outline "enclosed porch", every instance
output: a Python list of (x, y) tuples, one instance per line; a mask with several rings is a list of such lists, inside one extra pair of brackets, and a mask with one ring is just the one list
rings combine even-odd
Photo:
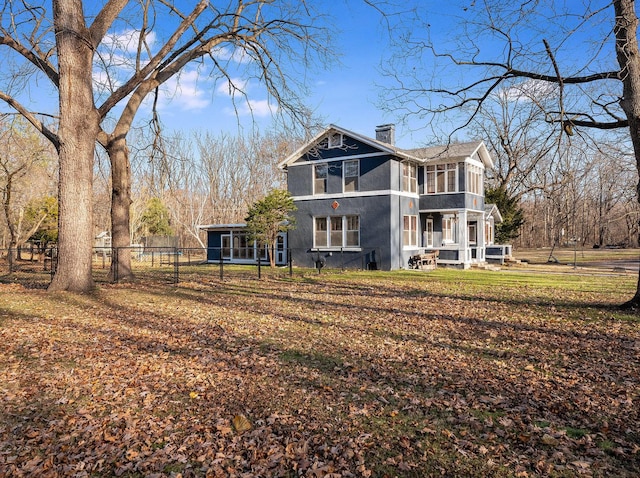
[(421, 213), (422, 233), (422, 247), (425, 252), (438, 251), (438, 264), (469, 268), (474, 264), (484, 263), (486, 259), (485, 254), (488, 230), (485, 226), (485, 218), (484, 211), (454, 210), (447, 211), (429, 211)]

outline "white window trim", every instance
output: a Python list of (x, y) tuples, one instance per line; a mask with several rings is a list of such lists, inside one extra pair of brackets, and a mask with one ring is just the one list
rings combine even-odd
[[(328, 184), (329, 168), (328, 163), (323, 163), (319, 164), (314, 164), (312, 169), (313, 187), (313, 195), (318, 196), (327, 195)], [(317, 166), (324, 166), (326, 171), (326, 177), (324, 178), (325, 182), (325, 192), (316, 192), (316, 180), (317, 182), (316, 170)]]
[[(450, 161), (446, 162), (425, 165), (423, 168), (424, 178), (424, 195), (452, 194), (460, 192), (459, 187), (459, 163)], [(437, 167), (444, 165), (445, 181), (444, 183), (445, 191), (437, 191)], [(449, 192), (448, 188), (447, 173), (452, 170), (447, 168), (447, 164), (455, 164), (454, 170), (454, 190)], [(434, 184), (436, 191), (434, 192), (428, 192), (428, 179), (430, 172), (434, 177)], [(433, 167), (435, 171), (429, 172), (428, 167)]]
[[(403, 249), (416, 249), (419, 245), (419, 238), (418, 234), (419, 228), (419, 219), (417, 215), (405, 214), (403, 217), (403, 237), (402, 235), (403, 241)], [(409, 223), (410, 227), (409, 232), (412, 233), (413, 239), (413, 244), (404, 244), (404, 234), (406, 230), (404, 227), (404, 222), (407, 217), (409, 218)], [(415, 229), (411, 231), (411, 218), (415, 218)]]
[[(484, 195), (484, 177), (485, 169), (483, 164), (477, 161), (473, 160), (466, 160), (465, 163), (465, 186), (464, 191), (470, 194), (473, 194), (481, 196)], [(470, 189), (470, 176), (472, 169), (476, 170), (479, 180), (479, 191), (473, 193)]]
[[(313, 216), (313, 249), (323, 251), (362, 251), (360, 240), (361, 238), (361, 227), (360, 216), (356, 214), (344, 214), (346, 215)], [(346, 246), (347, 239), (347, 217), (358, 216), (358, 245)], [(339, 216), (342, 220), (342, 228), (341, 232), (342, 238), (342, 245), (337, 245), (331, 244), (331, 219)], [(326, 246), (318, 246), (316, 243), (316, 220), (321, 218), (325, 219), (327, 227), (326, 234)]]
[[(333, 149), (342, 147), (344, 142), (344, 135), (341, 133), (333, 133), (327, 136), (327, 143), (328, 149)], [(337, 142), (332, 141), (336, 138), (340, 140)]]
[[(403, 192), (414, 194), (419, 194), (418, 183), (418, 166), (415, 162), (411, 161), (401, 161), (401, 168), (400, 175), (401, 179), (400, 190)], [(405, 175), (405, 165), (411, 166), (411, 169), (415, 172), (415, 176)], [(415, 191), (411, 191), (411, 186), (409, 189), (405, 189), (405, 176), (415, 187)]]
[[(459, 233), (457, 225), (458, 221), (457, 217), (452, 214), (445, 214), (442, 218), (442, 240), (443, 244), (448, 245), (458, 244), (458, 237)], [(445, 226), (444, 228), (445, 221), (450, 221), (451, 238), (445, 238)]]
[[(360, 160), (344, 160), (342, 167), (342, 189), (343, 193), (347, 194), (352, 193), (356, 193), (360, 191)], [(347, 192), (345, 191), (346, 183), (346, 163), (351, 163), (355, 162), (357, 166), (357, 173), (355, 177), (357, 177), (357, 187), (355, 191), (351, 191)], [(353, 177), (352, 175), (348, 177)]]

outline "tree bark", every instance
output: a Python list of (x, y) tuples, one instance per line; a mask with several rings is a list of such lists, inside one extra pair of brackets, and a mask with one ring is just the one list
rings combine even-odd
[[(637, 170), (640, 171), (640, 54), (638, 46), (637, 34), (638, 20), (635, 10), (635, 0), (616, 0), (613, 2), (615, 13), (615, 24), (614, 31), (616, 38), (616, 54), (620, 69), (623, 86), (623, 93), (620, 104), (628, 120), (631, 140), (633, 145)], [(624, 308), (636, 309), (640, 307), (640, 274), (639, 272), (637, 288), (634, 297), (622, 306)], [(637, 187), (636, 198), (640, 202), (640, 182)]]
[(60, 113), (59, 132), (60, 145), (59, 152), (59, 227), (58, 262), (55, 275), (48, 290), (64, 290), (76, 292), (89, 292), (94, 286), (92, 274), (93, 222), (92, 191), (95, 142), (99, 129), (99, 118), (93, 101), (92, 74), (93, 47), (88, 30), (85, 25), (81, 0), (53, 0), (53, 8), (59, 70), (59, 108)]
[(131, 240), (130, 235), (130, 207), (132, 202), (131, 195), (131, 176), (129, 156), (125, 135), (117, 135), (107, 146), (107, 151), (111, 164), (112, 189), (111, 204), (112, 248), (116, 249), (117, 253), (112, 255), (112, 261), (109, 276), (109, 281), (131, 281), (134, 277), (131, 265), (131, 253), (129, 249)]

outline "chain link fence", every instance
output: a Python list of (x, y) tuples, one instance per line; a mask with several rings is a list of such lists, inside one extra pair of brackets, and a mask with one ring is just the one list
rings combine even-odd
[[(229, 279), (247, 279), (280, 278), (319, 274), (328, 269), (372, 269), (371, 257), (372, 251), (342, 253), (338, 251), (332, 252), (332, 260), (327, 261), (328, 255), (312, 250), (296, 251), (288, 250), (281, 252), (276, 267), (271, 268), (267, 256), (252, 259), (244, 258), (229, 261), (227, 250), (212, 248), (188, 248), (131, 246), (124, 248), (95, 248), (92, 255), (94, 280), (98, 283), (117, 282), (124, 280), (175, 284), (183, 282), (209, 283)], [(34, 246), (15, 249), (0, 249), (0, 283), (18, 283), (30, 288), (46, 288), (54, 277), (57, 260), (57, 251), (55, 247), (39, 248)], [(122, 253), (130, 256), (130, 270), (121, 270), (123, 262), (117, 260)], [(291, 260), (292, 256), (303, 257), (297, 263)]]

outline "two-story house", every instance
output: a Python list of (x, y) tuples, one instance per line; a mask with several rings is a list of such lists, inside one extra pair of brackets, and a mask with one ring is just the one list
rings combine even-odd
[(493, 165), (483, 141), (417, 149), (402, 149), (394, 146), (394, 125), (377, 126), (375, 139), (331, 125), (278, 165), (287, 172), (287, 184), (296, 204), (296, 229), (289, 232), (288, 243), (294, 264), (313, 268), (318, 260), (330, 267), (364, 267), (388, 270), (407, 268), (410, 256), (431, 250), (439, 250), (439, 263), (466, 267), (485, 261), (485, 247), (493, 241), (493, 219), (500, 216), (495, 207), (484, 207), (484, 172)]

